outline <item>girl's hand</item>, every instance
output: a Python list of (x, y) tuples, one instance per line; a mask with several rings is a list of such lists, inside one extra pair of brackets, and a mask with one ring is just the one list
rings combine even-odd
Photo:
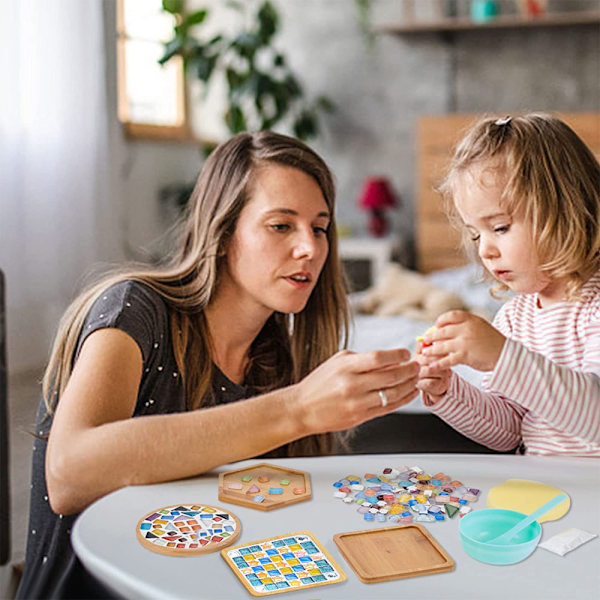
[(424, 336), (424, 344), (433, 344), (422, 349), (424, 356), (431, 360), (430, 366), (438, 370), (448, 368), (460, 364), (464, 364), (481, 371), (490, 371), (494, 369), (500, 356), (506, 338), (487, 321), (479, 317), (463, 311), (454, 310), (441, 315), (436, 322), (436, 330)]
[[(403, 349), (395, 349), (360, 353), (342, 351), (337, 353), (314, 370), (295, 386), (298, 397), (297, 418), (301, 420), (305, 435), (344, 430), (376, 417), (389, 413), (413, 399), (417, 393), (416, 384), (420, 365), (410, 359), (410, 351)], [(387, 402), (385, 406), (380, 393), (382, 391)]]
[(420, 365), (419, 378), (417, 384), (417, 388), (426, 394), (430, 402), (434, 403), (441, 399), (446, 393), (449, 387), (452, 371), (450, 368), (438, 368), (431, 366), (437, 358), (427, 358), (423, 353), (423, 344), (419, 342), (417, 346), (417, 350), (414, 358)]

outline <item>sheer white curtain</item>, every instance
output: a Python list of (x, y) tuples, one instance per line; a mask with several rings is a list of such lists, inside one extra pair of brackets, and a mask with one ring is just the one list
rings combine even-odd
[(59, 318), (86, 270), (95, 262), (105, 258), (112, 233), (99, 230), (96, 223), (103, 223), (108, 206), (106, 179), (107, 121), (102, 4), (100, 0), (18, 0), (0, 0), (0, 266), (6, 274), (9, 368), (14, 372), (40, 367), (46, 360), (50, 343)]

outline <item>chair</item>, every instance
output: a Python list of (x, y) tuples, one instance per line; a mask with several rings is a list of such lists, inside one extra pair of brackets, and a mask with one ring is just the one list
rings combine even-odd
[(416, 413), (394, 412), (362, 424), (356, 430), (350, 441), (349, 454), (384, 454), (413, 453), (498, 453), (471, 440), (455, 430), (435, 415)]
[(0, 269), (0, 566), (7, 564), (10, 558), (10, 506), (9, 483), (9, 439), (7, 373), (6, 348), (5, 291), (5, 281), (3, 273)]

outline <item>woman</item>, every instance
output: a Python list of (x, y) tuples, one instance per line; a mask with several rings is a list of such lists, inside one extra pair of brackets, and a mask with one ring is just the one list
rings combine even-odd
[(260, 455), (283, 456), (331, 452), (343, 439), (343, 431), (391, 411), (414, 398), (418, 367), (403, 349), (357, 354), (337, 350), (347, 338), (348, 311), (338, 257), (334, 212), (334, 187), (330, 171), (320, 157), (298, 140), (268, 132), (238, 135), (216, 149), (207, 160), (193, 192), (178, 251), (165, 268), (129, 270), (107, 277), (77, 298), (63, 317), (44, 379), (44, 400), (38, 414), (38, 438), (34, 447), (30, 526), (25, 571), (18, 597), (89, 597), (106, 594), (85, 572), (70, 549), (69, 532), (77, 513), (105, 494), (127, 485), (153, 483), (196, 475), (219, 465)]

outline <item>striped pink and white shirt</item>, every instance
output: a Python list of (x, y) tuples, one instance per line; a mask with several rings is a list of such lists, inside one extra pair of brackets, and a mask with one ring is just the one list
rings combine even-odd
[(528, 454), (567, 454), (583, 456), (600, 456), (600, 271), (582, 287), (581, 299), (575, 302), (562, 302), (539, 309), (536, 294), (518, 295), (503, 306), (494, 320), (494, 326), (506, 336), (507, 340), (494, 370), (485, 376), (481, 390), (453, 374), (448, 392), (435, 404), (423, 393), (423, 402), (433, 412), (463, 434), (484, 445), (497, 450), (508, 451), (523, 443)]

